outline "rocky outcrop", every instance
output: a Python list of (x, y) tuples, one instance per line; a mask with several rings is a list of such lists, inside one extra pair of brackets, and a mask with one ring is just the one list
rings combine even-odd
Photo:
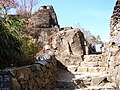
[(113, 15), (111, 16), (110, 29), (111, 30), (110, 34), (112, 38), (117, 36), (117, 35), (120, 30), (120, 24), (119, 26), (120, 22), (120, 16), (119, 18), (120, 14), (120, 1), (118, 0), (117, 1), (114, 8)]
[(53, 7), (48, 5), (49, 6), (43, 6), (39, 8), (39, 10), (34, 13), (31, 18), (28, 19), (29, 23), (30, 24), (34, 27), (39, 28), (47, 28), (54, 27), (56, 24), (58, 27), (58, 23), (56, 13), (54, 11)]
[(31, 16), (32, 17), (28, 19), (28, 24), (26, 29), (25, 32), (31, 36), (36, 39), (36, 40), (39, 45), (39, 47), (43, 47), (47, 39), (48, 40), (52, 34), (56, 32), (57, 29), (59, 29), (59, 27), (56, 14), (52, 6), (48, 5), (49, 6), (41, 6), (38, 11), (37, 11)]
[(78, 29), (69, 29), (67, 30), (62, 30), (60, 31), (53, 37), (52, 42), (52, 47), (53, 47), (55, 51), (56, 57), (60, 62), (66, 66), (69, 65), (79, 65), (82, 60), (83, 55), (85, 54), (85, 42), (87, 41), (85, 41), (83, 33)]
[(3, 71), (9, 72), (7, 71), (9, 71), (12, 76), (12, 90), (53, 90), (54, 84), (55, 86), (56, 74), (56, 59), (53, 57), (52, 56), (51, 62), (44, 65), (40, 64), (41, 63), (25, 66), (17, 68), (9, 68), (8, 70), (8, 68)]
[(111, 81), (116, 83), (119, 89), (120, 87), (120, 71), (119, 73), (120, 65), (120, 38), (119, 40), (120, 36), (120, 0), (117, 0), (117, 1), (114, 8), (113, 15), (111, 16), (110, 29), (111, 31), (110, 32), (111, 38), (110, 36), (111, 40), (109, 44), (109, 48), (108, 61), (108, 70), (111, 75)]

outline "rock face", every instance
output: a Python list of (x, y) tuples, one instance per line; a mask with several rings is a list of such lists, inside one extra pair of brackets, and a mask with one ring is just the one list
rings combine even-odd
[(120, 0), (117, 0), (117, 1), (114, 8), (113, 15), (111, 17), (110, 27), (111, 31), (110, 33), (111, 37), (111, 40), (109, 44), (109, 51), (108, 60), (109, 58), (108, 63), (108, 67), (109, 65), (108, 70), (112, 77), (111, 81), (115, 82), (118, 86), (119, 89), (120, 87)]
[(52, 46), (55, 50), (56, 56), (57, 59), (65, 65), (67, 66), (68, 65), (79, 65), (82, 60), (82, 56), (85, 54), (85, 41), (83, 33), (78, 29), (67, 29), (69, 30), (64, 30), (60, 31), (53, 37)]
[(28, 19), (28, 25), (25, 31), (26, 33), (30, 35), (34, 38), (35, 38), (40, 47), (43, 47), (45, 43), (45, 41), (49, 39), (49, 35), (50, 37), (55, 31), (55, 30), (59, 28), (59, 27), (56, 14), (52, 6), (48, 5), (49, 6), (43, 6), (39, 8), (39, 10), (34, 13), (31, 17), (31, 18)]
[(55, 27), (53, 26), (58, 25), (56, 14), (54, 11), (53, 7), (48, 5), (49, 6), (44, 6), (40, 7), (40, 9), (31, 16), (33, 17), (29, 18), (30, 25), (31, 24), (34, 26), (32, 27), (41, 28), (46, 28)]
[(113, 15), (111, 16), (110, 29), (111, 30), (110, 34), (112, 38), (117, 36), (117, 35), (120, 30), (120, 24), (119, 26), (120, 20), (120, 16), (119, 18), (120, 14), (120, 1), (118, 0), (117, 0), (116, 4), (114, 8)]
[(20, 68), (7, 69), (4, 71), (10, 71), (10, 72), (12, 76), (12, 90), (53, 90), (54, 84), (55, 86), (56, 74), (56, 59), (53, 57), (52, 56), (51, 63), (47, 63), (46, 65), (39, 64), (35, 64), (27, 66), (20, 67)]

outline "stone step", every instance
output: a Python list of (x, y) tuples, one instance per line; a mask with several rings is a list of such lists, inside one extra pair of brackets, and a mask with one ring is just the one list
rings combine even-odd
[(106, 67), (101, 65), (100, 67), (100, 65), (95, 67), (92, 67), (97, 63), (93, 63), (90, 65), (87, 64), (91, 64), (89, 63), (86, 64), (88, 65), (85, 64), (81, 66), (71, 65), (67, 66), (68, 71), (73, 72), (92, 72), (90, 73), (94, 72), (92, 73), (96, 72), (94, 73), (98, 72), (102, 72), (106, 71)]
[(107, 77), (109, 77), (109, 74), (85, 74), (81, 75), (75, 75), (75, 78), (74, 78), (70, 80), (57, 80), (56, 83), (56, 88), (53, 90), (116, 90), (116, 84), (114, 83), (109, 83), (111, 82), (107, 81)]
[[(107, 73), (103, 73), (101, 72), (95, 73), (83, 72), (73, 72), (71, 73), (75, 75), (73, 76), (80, 75), (87, 75), (85, 74), (92, 75), (98, 75), (105, 74)], [(110, 76), (110, 78), (111, 78), (111, 77)]]
[(90, 62), (82, 61), (80, 65), (82, 67), (99, 67), (97, 66), (104, 67), (105, 66), (103, 62), (91, 62), (93, 61)]
[(95, 62), (96, 61), (102, 61), (103, 59), (103, 58), (102, 54), (97, 54), (99, 55), (95, 54), (91, 54), (93, 55), (84, 55), (84, 61), (90, 62), (91, 61)]
[(74, 90), (117, 90), (113, 87), (109, 86), (110, 87), (102, 86), (91, 86), (87, 88), (77, 89)]
[[(85, 74), (81, 75), (76, 75), (74, 81), (79, 88), (84, 88), (82, 86), (86, 87), (86, 88), (82, 90), (95, 90), (93, 89), (98, 90), (108, 90), (108, 89), (111, 90), (113, 90), (111, 89), (115, 90), (116, 86), (116, 84), (115, 83), (111, 83), (106, 79), (111, 75), (107, 74), (98, 74), (100, 75), (96, 74), (98, 75), (92, 74)], [(99, 88), (101, 87), (101, 89), (97, 89), (96, 87), (100, 87)], [(107, 86), (107, 89), (104, 89), (106, 88)]]
[(79, 66), (74, 65), (71, 65), (67, 66), (67, 69), (71, 72), (76, 72), (78, 67)]
[(106, 71), (106, 67), (82, 67), (80, 66), (78, 67), (76, 72), (81, 73), (105, 73)]
[(74, 90), (76, 88), (77, 90), (77, 87), (74, 82), (73, 80), (66, 80), (68, 81), (64, 80), (57, 80), (56, 83), (56, 88), (58, 88), (58, 90)]

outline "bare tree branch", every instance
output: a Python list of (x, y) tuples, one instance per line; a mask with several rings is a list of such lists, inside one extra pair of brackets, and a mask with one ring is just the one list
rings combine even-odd
[(33, 7), (37, 5), (39, 3), (40, 3), (41, 0), (17, 0), (18, 5), (17, 9), (16, 9), (18, 14), (24, 17), (28, 17), (31, 16)]

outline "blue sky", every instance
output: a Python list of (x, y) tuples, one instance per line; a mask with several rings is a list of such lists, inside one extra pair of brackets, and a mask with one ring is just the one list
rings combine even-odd
[(75, 26), (79, 24), (81, 27), (87, 29), (85, 30), (90, 30), (91, 33), (95, 35), (100, 35), (103, 41), (108, 41), (109, 39), (109, 35), (110, 29), (109, 25), (110, 21), (110, 17), (112, 14), (113, 10), (116, 0), (42, 0), (41, 3), (34, 8), (35, 9), (37, 10), (40, 6), (45, 5), (53, 5), (53, 6), (55, 10), (57, 15), (58, 21), (61, 27), (70, 26), (74, 27)]
[(109, 23), (110, 25), (110, 18), (112, 14), (113, 10), (116, 0), (41, 0), (40, 4), (38, 4), (35, 8), (34, 6), (34, 11), (37, 11), (40, 6), (47, 5), (51, 5), (53, 6), (55, 11), (57, 15), (57, 17), (60, 27), (63, 27), (70, 26), (74, 27), (79, 24), (80, 26), (81, 27), (85, 29), (85, 30), (89, 30), (92, 34), (96, 36), (99, 35), (100, 35), (103, 41), (109, 41), (109, 36), (110, 28)]

